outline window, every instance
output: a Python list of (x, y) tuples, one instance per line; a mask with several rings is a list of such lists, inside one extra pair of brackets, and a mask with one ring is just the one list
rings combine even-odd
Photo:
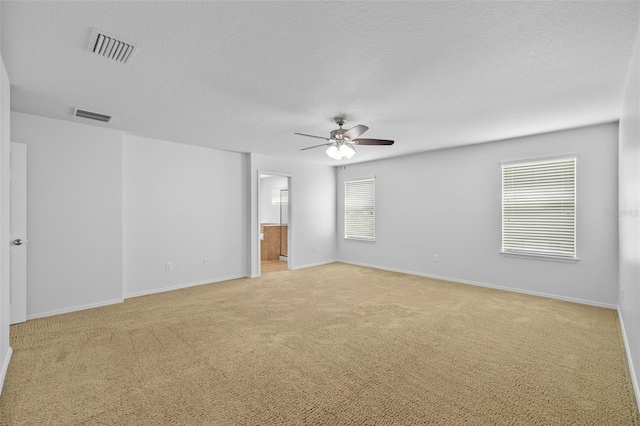
[(271, 201), (272, 205), (288, 204), (288, 190), (285, 188), (273, 188), (271, 191)]
[(502, 253), (509, 255), (532, 256), (571, 261), (576, 261), (576, 158), (563, 158), (552, 160), (506, 164), (502, 164)]
[(375, 241), (375, 177), (366, 179), (349, 181), (345, 181), (345, 239), (353, 239)]

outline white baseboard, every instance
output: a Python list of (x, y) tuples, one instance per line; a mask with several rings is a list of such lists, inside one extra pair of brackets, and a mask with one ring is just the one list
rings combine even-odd
[(1, 395), (4, 383), (13, 351), (11, 347), (9, 347), (6, 354), (4, 358), (4, 361), (2, 365), (2, 369), (0, 372), (0, 395)]
[(33, 314), (28, 314), (26, 319), (29, 320), (57, 315), (79, 311), (89, 309), (121, 303), (125, 300), (122, 299), (115, 299), (111, 300), (84, 305), (67, 308), (51, 311)]
[(246, 278), (246, 275), (236, 275), (238, 276), (233, 276), (218, 278), (195, 282), (180, 284), (168, 287), (159, 288), (138, 292), (127, 293), (123, 296), (125, 299), (159, 293), (181, 289), (196, 286), (208, 284), (242, 278)]
[(294, 267), (296, 268), (291, 268), (291, 270), (296, 270), (303, 269), (311, 267), (324, 265), (334, 263), (338, 261), (337, 259), (332, 259), (334, 260), (330, 260), (314, 263), (301, 265)]
[(629, 370), (636, 399), (636, 403), (640, 412), (640, 387), (637, 378), (629, 345), (625, 328), (624, 323), (623, 317), (619, 307), (618, 307), (617, 311), (622, 334), (624, 343)]
[(519, 293), (561, 300), (587, 305), (612, 309), (618, 309), (617, 305), (558, 295), (521, 289), (496, 285), (479, 282), (422, 273), (413, 271), (409, 271), (395, 268), (382, 267), (363, 263), (340, 260), (340, 262), (350, 264), (401, 273), (454, 282), (471, 285)]

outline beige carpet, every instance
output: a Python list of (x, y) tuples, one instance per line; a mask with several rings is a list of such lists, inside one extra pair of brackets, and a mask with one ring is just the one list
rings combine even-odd
[(240, 424), (263, 425), (300, 424), (326, 425), (505, 424), (550, 425), (638, 425), (638, 415), (615, 311), (541, 298), (335, 263), (296, 271), (273, 272), (258, 279), (242, 279), (127, 300), (122, 304), (32, 321), (11, 328), (14, 353), (0, 403), (1, 425), (227, 425)]

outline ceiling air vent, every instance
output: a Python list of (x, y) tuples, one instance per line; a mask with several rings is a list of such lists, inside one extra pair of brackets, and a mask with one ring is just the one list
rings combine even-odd
[(128, 64), (132, 59), (138, 49), (137, 45), (120, 39), (104, 32), (94, 29), (93, 28), (88, 48), (89, 51), (96, 54), (121, 63)]
[(107, 115), (75, 108), (74, 112), (74, 116), (82, 118), (94, 120), (104, 122), (108, 122), (111, 120), (112, 116)]

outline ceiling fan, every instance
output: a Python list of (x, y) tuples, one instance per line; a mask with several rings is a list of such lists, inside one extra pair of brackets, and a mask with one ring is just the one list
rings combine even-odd
[(328, 156), (337, 160), (344, 158), (348, 159), (352, 158), (355, 153), (355, 149), (354, 145), (394, 145), (394, 140), (358, 138), (369, 129), (367, 126), (359, 125), (347, 130), (341, 128), (347, 121), (345, 117), (335, 117), (335, 121), (340, 128), (332, 131), (329, 138), (301, 133), (295, 133), (293, 134), (320, 139), (324, 139), (327, 143), (312, 146), (300, 149), (306, 150), (322, 146), (328, 146), (326, 152)]

